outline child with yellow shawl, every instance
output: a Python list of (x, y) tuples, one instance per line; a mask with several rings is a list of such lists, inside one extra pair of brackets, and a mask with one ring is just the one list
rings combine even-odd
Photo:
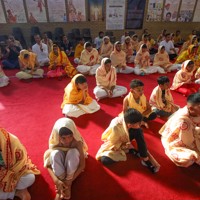
[(180, 108), (176, 104), (175, 106), (174, 101), (169, 88), (170, 86), (170, 81), (168, 77), (166, 76), (160, 76), (162, 77), (158, 77), (157, 82), (158, 82), (158, 86), (155, 87), (152, 92), (149, 102), (152, 107), (152, 110), (158, 115), (156, 116), (164, 117), (168, 117)]
[(27, 189), (30, 186), (34, 183), (35, 179), (35, 174), (40, 174), (40, 172), (36, 167), (31, 161), (27, 154), (27, 152), (25, 148), (21, 143), (17, 137), (12, 134), (8, 132), (3, 128), (0, 128), (0, 199), (14, 199), (14, 196), (16, 196), (23, 200), (25, 199), (27, 200), (31, 199), (31, 197)]
[(99, 110), (101, 108), (100, 107), (95, 100), (91, 98), (88, 92), (88, 87), (87, 80), (84, 75), (80, 74), (78, 74), (74, 76), (71, 81), (66, 87), (64, 91), (64, 95), (63, 100), (61, 107), (62, 109), (62, 113), (70, 117), (78, 117), (84, 114), (89, 113), (93, 113)]
[(153, 120), (157, 117), (156, 113), (152, 111), (151, 107), (149, 103), (144, 94), (144, 85), (142, 81), (137, 79), (133, 79), (130, 84), (130, 91), (128, 95), (124, 98), (123, 103), (123, 113), (125, 113), (128, 108), (133, 108), (137, 110), (141, 113), (143, 117), (142, 124), (143, 125), (147, 128), (148, 128), (148, 121)]
[(122, 96), (127, 93), (127, 88), (125, 87), (116, 85), (117, 78), (116, 69), (111, 64), (111, 60), (108, 58), (103, 58), (101, 62), (101, 65), (97, 68), (96, 75), (96, 82), (97, 86), (94, 89), (94, 93), (97, 100), (99, 100), (106, 97), (112, 98), (120, 96)]
[[(142, 165), (146, 166), (153, 174), (159, 171), (160, 166), (159, 164), (150, 153), (147, 148), (143, 133), (141, 126), (142, 116), (140, 112), (132, 108), (126, 110), (123, 115), (117, 117), (112, 120), (109, 126), (103, 133), (101, 138), (104, 143), (101, 146), (96, 155), (96, 159), (101, 161), (105, 165), (113, 164), (113, 163), (121, 161), (126, 161), (127, 159), (126, 153), (130, 153), (139, 157), (141, 160)], [(132, 140), (136, 141), (138, 147), (138, 151), (131, 146)]]
[(20, 79), (40, 78), (43, 78), (44, 70), (39, 68), (40, 67), (38, 61), (37, 62), (37, 57), (35, 53), (29, 51), (24, 49), (20, 51), (19, 59), (19, 63), (21, 71), (17, 73), (16, 72), (16, 77)]
[(85, 158), (87, 157), (87, 153), (88, 147), (78, 130), (75, 124), (71, 119), (67, 118), (59, 118), (55, 123), (50, 136), (49, 141), (49, 149), (45, 152), (44, 157), (44, 167), (46, 167), (51, 177), (55, 184), (56, 188), (56, 195), (55, 200), (70, 199), (71, 195), (71, 186), (74, 180), (84, 171), (85, 165)]
[(50, 52), (49, 57), (50, 61), (49, 70), (47, 73), (47, 77), (49, 78), (58, 77), (63, 77), (61, 76), (66, 75), (71, 78), (78, 73), (77, 72), (77, 71), (70, 62), (65, 52), (60, 50), (57, 44), (54, 44), (53, 46), (53, 50)]

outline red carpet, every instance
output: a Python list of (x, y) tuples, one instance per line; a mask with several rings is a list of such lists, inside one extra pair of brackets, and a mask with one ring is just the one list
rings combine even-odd
[[(72, 187), (72, 200), (134, 200), (132, 199), (145, 200), (175, 199), (177, 200), (200, 199), (200, 179), (199, 166), (195, 165), (186, 169), (175, 166), (165, 155), (158, 132), (164, 121), (159, 118), (149, 124), (150, 130), (144, 129), (145, 136), (149, 149), (161, 165), (159, 173), (153, 174), (142, 166), (139, 159), (129, 155), (127, 161), (117, 163), (107, 168), (95, 160), (96, 153), (102, 143), (100, 139), (103, 131), (109, 124), (111, 120), (121, 112), (123, 98), (116, 98), (114, 99), (105, 99), (100, 101), (101, 110), (96, 113), (90, 115), (86, 115), (74, 120), (78, 128), (85, 139), (89, 147), (89, 157), (86, 162), (85, 172), (75, 181)], [(36, 177), (36, 182), (29, 190), (32, 196), (32, 200), (50, 200), (54, 198), (54, 185), (46, 169), (43, 168), (43, 154), (48, 146), (48, 140), (50, 133), (55, 121), (62, 116), (60, 106), (63, 96), (63, 90), (70, 80), (68, 78), (59, 82), (57, 79), (38, 79), (28, 83), (22, 82), (11, 76), (9, 86), (0, 89), (0, 125), (12, 133), (18, 136), (27, 149), (32, 160), (38, 167), (41, 171), (41, 175)], [(118, 74), (118, 84), (129, 87), (129, 83), (132, 79), (138, 78), (145, 82), (145, 93), (148, 98), (152, 90), (156, 85), (156, 79), (160, 74), (145, 76), (126, 75)], [(175, 103), (179, 104), (181, 107), (185, 105), (186, 99), (181, 95), (173, 92)], [(93, 96), (92, 92), (95, 85), (95, 77), (88, 76), (88, 81), (91, 95)], [(10, 71), (6, 70), (5, 73), (9, 76), (14, 75), (16, 71)], [(174, 73), (169, 73), (170, 80), (172, 80)]]

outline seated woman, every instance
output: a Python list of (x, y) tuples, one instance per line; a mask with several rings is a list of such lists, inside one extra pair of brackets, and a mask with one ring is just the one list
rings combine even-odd
[(90, 42), (86, 42), (84, 45), (84, 50), (82, 51), (79, 64), (76, 69), (81, 73), (85, 75), (87, 74), (91, 75), (95, 75), (96, 71), (96, 70), (99, 66), (100, 61), (100, 57), (98, 51), (94, 48), (93, 48), (91, 43)]
[(87, 151), (88, 149), (87, 145), (78, 130), (75, 124), (71, 119), (67, 118), (59, 118), (55, 123), (50, 136), (49, 141), (49, 149), (45, 152), (44, 157), (44, 167), (46, 167), (56, 187), (56, 195), (55, 200), (70, 199), (71, 195), (71, 186), (74, 180), (84, 171), (85, 165), (85, 159), (87, 155)]
[(78, 117), (84, 114), (89, 113), (93, 113), (99, 110), (101, 108), (100, 107), (95, 100), (90, 97), (88, 91), (88, 87), (87, 80), (84, 75), (80, 74), (76, 74), (72, 79), (70, 83), (66, 86), (63, 99), (63, 102), (61, 106), (62, 110), (62, 113), (70, 117)]
[(198, 36), (194, 35), (190, 37), (189, 38), (186, 42), (184, 42), (181, 49), (179, 53), (179, 56), (183, 51), (187, 50), (190, 45), (193, 45), (197, 47), (198, 45), (197, 37)]
[(139, 35), (136, 34), (132, 35), (131, 40), (131, 41), (134, 53), (135, 56), (136, 54), (136, 53), (139, 49), (139, 45), (138, 36)]
[(47, 73), (47, 77), (49, 78), (56, 77), (63, 77), (61, 76), (66, 75), (71, 78), (78, 73), (77, 72), (77, 71), (70, 62), (67, 56), (64, 51), (60, 51), (60, 50), (57, 44), (54, 44), (53, 46), (53, 50), (50, 52), (49, 57), (50, 61), (49, 70)]
[(119, 73), (127, 74), (132, 73), (134, 72), (134, 68), (132, 67), (127, 66), (126, 63), (126, 53), (123, 51), (122, 50), (121, 44), (118, 40), (114, 45), (114, 49), (111, 54), (110, 57), (112, 64), (116, 69), (116, 72)]
[[(122, 116), (114, 118), (111, 122), (109, 126), (103, 133), (101, 138), (104, 143), (101, 146), (96, 155), (96, 159), (101, 161), (105, 165), (113, 164), (113, 163), (121, 161), (126, 161), (127, 159), (126, 153), (131, 153), (141, 158), (141, 163), (145, 166), (153, 173), (155, 173), (159, 171), (160, 166), (148, 150), (146, 144), (141, 127), (142, 116), (137, 110), (133, 109), (128, 109)], [(138, 151), (132, 147), (131, 143), (134, 139), (136, 142), (138, 147)]]
[(14, 196), (16, 196), (22, 200), (28, 200), (32, 199), (27, 189), (30, 186), (34, 183), (35, 179), (35, 174), (40, 174), (40, 172), (36, 167), (31, 161), (27, 154), (27, 152), (25, 148), (21, 143), (18, 138), (4, 129), (0, 127), (0, 175), (1, 179), (0, 190), (0, 199), (3, 200), (10, 199), (14, 199)]
[(5, 74), (0, 64), (0, 87), (3, 87), (8, 85), (9, 83), (9, 79)]
[(122, 49), (126, 54), (126, 62), (129, 63), (134, 63), (134, 58), (136, 57), (132, 55), (134, 54), (133, 47), (131, 41), (131, 40), (130, 36), (126, 36), (125, 39), (125, 41), (122, 45)]
[(159, 46), (158, 51), (159, 52), (155, 54), (153, 65), (155, 66), (159, 66), (165, 70), (165, 72), (170, 72), (178, 69), (179, 67), (180, 69), (180, 65), (178, 64), (172, 64), (170, 61), (168, 53), (165, 51), (165, 47), (163, 46)]
[(137, 53), (135, 59), (135, 65), (136, 65), (134, 69), (135, 74), (140, 75), (150, 74), (158, 72), (163, 74), (165, 73), (164, 69), (158, 66), (150, 66), (150, 55), (147, 48), (146, 44), (142, 44), (140, 47), (140, 49)]
[(100, 48), (100, 52), (99, 53), (101, 57), (106, 58), (104, 57), (110, 58), (110, 55), (113, 50), (113, 45), (110, 41), (110, 38), (107, 36), (106, 35), (103, 39), (103, 41)]
[(161, 140), (166, 154), (177, 166), (184, 167), (188, 167), (195, 163), (200, 164), (200, 138), (199, 140), (200, 128), (199, 122), (200, 116), (200, 93), (195, 93), (188, 96), (187, 101), (187, 105), (180, 109), (169, 118), (169, 119), (160, 130), (159, 133), (162, 135)]
[(101, 62), (101, 65), (97, 68), (96, 75), (96, 81), (97, 85), (94, 89), (94, 93), (97, 100), (107, 97), (111, 98), (121, 96), (127, 93), (127, 88), (125, 87), (116, 85), (117, 76), (116, 73), (116, 69), (111, 64), (111, 60), (108, 58), (103, 58)]
[(186, 50), (182, 51), (182, 53), (180, 53), (176, 60), (176, 63), (182, 64), (184, 61), (189, 60), (195, 61), (196, 59), (196, 54), (197, 56), (196, 51), (197, 50), (195, 45), (191, 44)]
[(166, 76), (160, 76), (162, 77), (158, 77), (157, 81), (158, 85), (153, 89), (149, 102), (152, 107), (152, 110), (158, 115), (156, 116), (164, 117), (168, 117), (172, 114), (179, 109), (179, 106), (174, 104), (173, 96), (172, 95), (169, 88), (170, 86), (170, 81), (168, 77)]
[(199, 91), (199, 85), (192, 81), (193, 74), (195, 69), (194, 62), (190, 60), (186, 60), (182, 65), (181, 70), (180, 70), (175, 74), (172, 85), (170, 89), (178, 92), (184, 95), (185, 96), (187, 96), (191, 94)]
[(29, 50), (21, 50), (20, 53), (19, 58), (20, 69), (21, 71), (17, 73), (16, 72), (16, 77), (20, 79), (40, 78), (43, 78), (44, 71), (43, 69), (39, 69), (39, 63), (38, 63), (36, 54), (28, 51)]

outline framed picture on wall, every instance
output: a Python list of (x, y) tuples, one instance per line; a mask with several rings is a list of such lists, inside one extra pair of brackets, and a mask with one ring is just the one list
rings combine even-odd
[(196, 0), (182, 0), (182, 1), (178, 17), (178, 21), (181, 22), (191, 22), (192, 20), (193, 13), (194, 11), (194, 7), (196, 3)]
[(107, 0), (106, 3), (106, 30), (122, 30), (124, 29), (125, 13), (125, 1), (123, 0)]
[(178, 11), (180, 3), (180, 0), (166, 0), (165, 2), (163, 14), (163, 21), (169, 22), (173, 22), (177, 21)]
[(6, 10), (6, 14), (7, 22), (10, 23), (26, 23), (27, 21), (25, 11), (23, 0), (14, 0), (16, 1), (10, 0), (3, 0), (4, 5)]
[(143, 25), (144, 13), (145, 8), (146, 0), (128, 0), (127, 11), (126, 25), (126, 29), (141, 29)]
[(151, 21), (161, 21), (162, 15), (163, 5), (164, 1), (163, 3), (164, 0), (149, 0), (147, 14), (146, 20), (150, 22)]
[(2, 0), (0, 3), (0, 23), (6, 23), (6, 19), (4, 13), (2, 5)]
[(71, 22), (82, 21), (86, 21), (85, 0), (67, 0), (67, 9), (68, 21)]
[(51, 22), (67, 22), (66, 5), (65, 0), (48, 0), (47, 3), (48, 8), (49, 20)]
[(88, 4), (89, 18), (90, 21), (102, 21), (104, 17), (103, 16), (103, 12), (104, 0), (88, 0)]
[(34, 24), (40, 22), (47, 22), (46, 10), (46, 6), (44, 0), (26, 0), (26, 3), (28, 15), (28, 22), (32, 24)]

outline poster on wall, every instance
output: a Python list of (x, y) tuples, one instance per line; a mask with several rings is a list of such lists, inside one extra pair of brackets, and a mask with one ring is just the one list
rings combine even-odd
[(125, 1), (123, 0), (107, 0), (106, 3), (106, 30), (122, 30), (124, 29), (125, 13)]
[(2, 2), (0, 2), (0, 23), (6, 23), (6, 21), (3, 9), (2, 4)]
[(197, 3), (194, 15), (193, 20), (193, 22), (200, 22), (200, 1), (197, 1)]
[(178, 11), (180, 3), (180, 0), (166, 0), (165, 2), (163, 16), (163, 21), (169, 22), (173, 22), (177, 21)]
[(48, 0), (47, 3), (48, 8), (49, 20), (51, 22), (67, 22), (66, 9), (66, 7), (65, 0)]
[(146, 0), (128, 0), (127, 11), (126, 25), (126, 29), (141, 29), (143, 25), (144, 13), (145, 8)]
[(178, 17), (178, 21), (181, 22), (190, 22), (192, 21), (193, 11), (194, 13), (194, 8), (196, 1), (197, 0), (182, 0), (182, 5), (181, 3), (180, 11)]
[(104, 0), (89, 0), (89, 11), (90, 21), (102, 21), (103, 19), (103, 10)]
[(149, 21), (161, 21), (163, 6), (163, 1), (165, 0), (149, 0), (148, 7), (147, 16), (146, 20)]
[(86, 21), (85, 0), (68, 0), (67, 3), (67, 7), (68, 21), (71, 22), (82, 21)]
[(26, 3), (28, 15), (28, 22), (32, 24), (34, 24), (40, 22), (47, 22), (46, 11), (46, 6), (44, 0), (26, 0)]
[(5, 6), (6, 12), (6, 16), (8, 24), (9, 23), (26, 23), (27, 21), (24, 7), (23, 0), (3, 0)]

